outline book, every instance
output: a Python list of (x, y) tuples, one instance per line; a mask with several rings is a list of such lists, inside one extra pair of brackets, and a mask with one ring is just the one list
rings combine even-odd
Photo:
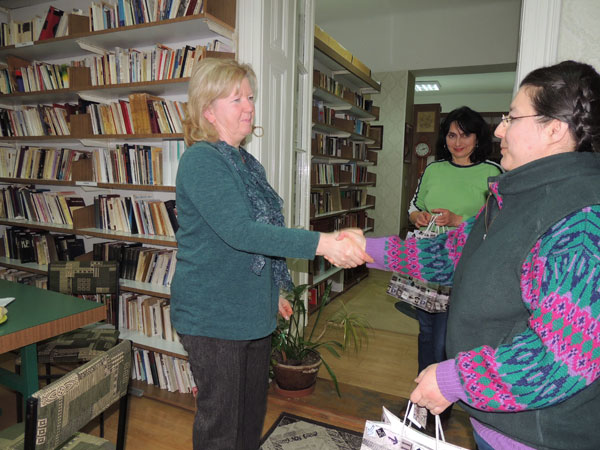
[(60, 20), (63, 15), (64, 15), (64, 11), (57, 8), (53, 6), (50, 6), (40, 33), (39, 40), (43, 40), (50, 39), (55, 37), (57, 28)]

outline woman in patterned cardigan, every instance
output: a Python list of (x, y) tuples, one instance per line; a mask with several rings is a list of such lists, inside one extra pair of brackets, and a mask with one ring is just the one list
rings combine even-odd
[(491, 195), (478, 215), (445, 234), (432, 239), (402, 241), (396, 237), (367, 239), (356, 237), (376, 261), (371, 267), (402, 272), (421, 279), (453, 285), (447, 336), (447, 354), (451, 359), (429, 366), (418, 375), (411, 400), (438, 415), (456, 401), (471, 415), (478, 449), (597, 449), (600, 444), (600, 427), (597, 420), (600, 402), (600, 260), (598, 249), (600, 238), (600, 134), (600, 75), (589, 65), (568, 61), (536, 70), (525, 77), (507, 115), (494, 132), (501, 139), (503, 175), (490, 178)]

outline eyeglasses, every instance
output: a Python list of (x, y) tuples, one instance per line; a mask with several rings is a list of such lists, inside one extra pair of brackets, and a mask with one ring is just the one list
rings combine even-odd
[(530, 117), (535, 117), (544, 116), (541, 114), (527, 115), (514, 117), (509, 115), (506, 115), (502, 114), (501, 122), (506, 126), (510, 125), (513, 120), (515, 120)]

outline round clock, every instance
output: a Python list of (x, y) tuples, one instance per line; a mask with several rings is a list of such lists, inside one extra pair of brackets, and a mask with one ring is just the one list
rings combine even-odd
[(427, 157), (431, 153), (431, 149), (428, 143), (424, 142), (419, 142), (415, 147), (415, 152), (417, 156), (422, 158)]

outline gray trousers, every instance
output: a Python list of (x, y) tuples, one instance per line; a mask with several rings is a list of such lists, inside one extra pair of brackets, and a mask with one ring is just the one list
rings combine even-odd
[(267, 404), (268, 376), (271, 342), (271, 336), (256, 340), (236, 341), (188, 335), (180, 335), (184, 348), (188, 353), (189, 361), (198, 391), (196, 399), (197, 410), (194, 421), (193, 436), (194, 450), (258, 450)]

